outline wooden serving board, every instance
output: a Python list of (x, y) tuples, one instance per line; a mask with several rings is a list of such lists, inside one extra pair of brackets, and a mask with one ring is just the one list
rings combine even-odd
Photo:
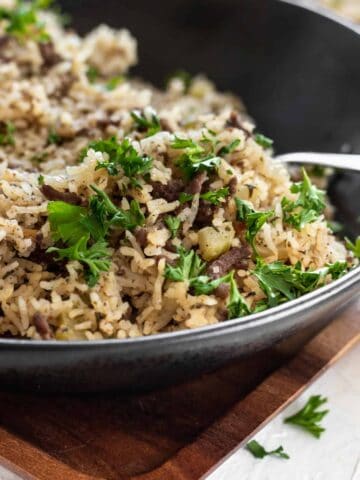
[(295, 357), (289, 359), (286, 349), (281, 345), (188, 383), (145, 394), (128, 396), (120, 393), (76, 396), (41, 396), (0, 392), (0, 463), (24, 479), (49, 480), (120, 480), (124, 479), (149, 480), (195, 480), (200, 478), (240, 443), (243, 442), (296, 396), (318, 375), (360, 339), (360, 305), (353, 304), (330, 325), (303, 347)]

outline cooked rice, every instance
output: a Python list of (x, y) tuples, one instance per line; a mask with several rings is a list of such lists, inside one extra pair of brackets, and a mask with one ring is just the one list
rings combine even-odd
[[(261, 229), (256, 240), (258, 251), (266, 262), (281, 261), (293, 265), (299, 262), (305, 269), (319, 269), (330, 263), (346, 260), (349, 255), (344, 246), (330, 231), (323, 216), (305, 226), (300, 232), (283, 223), (281, 197), (295, 198), (289, 189), (292, 183), (286, 168), (275, 163), (251, 135), (253, 127), (239, 99), (231, 95), (217, 92), (212, 83), (203, 76), (195, 77), (187, 92), (184, 82), (177, 78), (173, 79), (165, 91), (159, 91), (143, 82), (126, 76), (129, 68), (137, 62), (136, 41), (127, 30), (116, 31), (102, 24), (83, 38), (61, 27), (52, 14), (44, 13), (44, 18), (60, 61), (46, 67), (38, 42), (30, 40), (22, 42), (8, 36), (0, 45), (0, 101), (1, 123), (12, 122), (15, 127), (14, 145), (0, 145), (0, 334), (33, 338), (79, 339), (126, 338), (214, 324), (224, 319), (225, 300), (213, 295), (192, 295), (186, 282), (170, 282), (163, 277), (166, 263), (176, 260), (177, 253), (166, 248), (171, 235), (162, 220), (165, 213), (173, 213), (182, 219), (183, 246), (198, 250), (200, 229), (195, 225), (200, 203), (198, 194), (179, 212), (180, 201), (153, 197), (153, 181), (166, 185), (176, 176), (174, 161), (180, 154), (170, 146), (175, 135), (199, 141), (205, 130), (213, 132), (221, 147), (237, 140), (241, 141), (233, 152), (223, 156), (216, 179), (212, 179), (211, 188), (218, 189), (228, 185), (234, 175), (237, 181), (235, 197), (250, 201), (256, 210), (275, 209), (276, 218)], [(53, 242), (47, 217), (47, 201), (39, 187), (39, 174), (43, 175), (44, 183), (62, 192), (73, 192), (86, 201), (93, 193), (89, 186), (93, 183), (105, 191), (120, 208), (128, 209), (131, 197), (139, 202), (146, 217), (146, 244), (141, 246), (134, 232), (129, 231), (112, 241), (112, 259), (110, 271), (101, 274), (99, 282), (92, 288), (85, 282), (83, 265), (71, 260), (60, 274), (53, 265), (40, 262), (37, 252), (46, 250)], [(105, 169), (96, 169), (97, 163), (106, 160), (106, 154), (89, 149), (82, 163), (78, 162), (80, 152), (93, 139), (131, 137), (139, 153), (151, 155), (153, 162), (150, 178), (140, 189), (131, 188), (126, 177), (110, 177)], [(164, 131), (147, 138), (133, 128), (132, 109), (146, 110), (150, 106), (156, 109)], [(238, 270), (241, 291), (250, 307), (265, 297), (251, 271), (255, 262), (251, 259), (248, 268)], [(234, 198), (230, 198), (215, 210), (212, 225), (220, 229), (234, 220), (235, 212)], [(115, 75), (124, 75), (124, 81), (111, 91), (103, 87)], [(46, 337), (35, 321), (39, 312), (49, 325), (50, 333)], [(233, 111), (241, 112), (241, 124), (229, 126), (228, 121)], [(90, 84), (87, 74), (89, 66), (98, 69), (99, 79)], [(231, 247), (240, 247), (244, 239), (233, 232)], [(60, 144), (48, 143), (49, 132), (55, 132), (62, 140)], [(0, 40), (7, 36), (0, 24)], [(127, 196), (118, 197), (125, 185)]]

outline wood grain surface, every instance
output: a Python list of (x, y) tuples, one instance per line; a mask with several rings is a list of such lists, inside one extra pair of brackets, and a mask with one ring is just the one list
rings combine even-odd
[(97, 395), (69, 396), (20, 394), (0, 392), (0, 462), (22, 478), (41, 480), (76, 480), (95, 479), (118, 480), (126, 479), (149, 480), (192, 480), (199, 479), (240, 443), (244, 441), (297, 395), (325, 368), (360, 339), (360, 308), (354, 304), (312, 340), (293, 358), (289, 360), (286, 349), (281, 346), (244, 360), (188, 383), (141, 395), (126, 395), (118, 393)]

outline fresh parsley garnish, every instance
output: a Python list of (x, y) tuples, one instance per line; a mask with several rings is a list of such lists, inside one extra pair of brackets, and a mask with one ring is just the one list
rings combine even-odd
[(6, 22), (5, 32), (10, 35), (21, 41), (28, 39), (31, 39), (38, 42), (47, 42), (50, 38), (43, 23), (38, 19), (38, 11), (49, 7), (51, 1), (44, 0), (28, 1), (18, 0), (15, 4), (13, 8), (0, 7), (0, 21), (3, 20)]
[(257, 279), (261, 288), (267, 296), (267, 306), (272, 307), (276, 306), (288, 300), (292, 300), (304, 294), (314, 290), (323, 284), (327, 275), (331, 275), (334, 280), (346, 273), (347, 267), (346, 262), (336, 262), (316, 271), (302, 271), (300, 261), (294, 266), (285, 265), (282, 261), (278, 261), (268, 264), (259, 258), (253, 274)]
[(290, 458), (288, 454), (286, 453), (285, 452), (282, 446), (279, 446), (278, 448), (271, 451), (266, 451), (264, 447), (255, 440), (252, 440), (246, 444), (246, 449), (256, 458), (261, 459), (265, 457), (266, 456), (276, 456), (280, 458), (286, 459)]
[(110, 139), (94, 141), (89, 144), (81, 153), (81, 160), (85, 157), (90, 148), (107, 154), (108, 158), (104, 161), (98, 163), (96, 169), (105, 168), (111, 176), (119, 175), (121, 170), (127, 178), (128, 177), (132, 186), (139, 188), (141, 187), (141, 183), (139, 181), (139, 177), (149, 173), (152, 165), (152, 159), (146, 155), (140, 155), (133, 146), (130, 140), (126, 137), (120, 144), (115, 137), (111, 137)]
[(148, 108), (143, 112), (138, 110), (134, 110), (130, 112), (131, 116), (135, 123), (138, 130), (145, 133), (147, 137), (151, 136), (155, 134), (161, 130), (160, 121), (155, 110), (151, 109), (152, 108)]
[(47, 251), (50, 252), (54, 252), (58, 254), (59, 259), (66, 259), (79, 261), (81, 263), (85, 266), (85, 277), (88, 284), (91, 287), (95, 286), (99, 279), (101, 272), (109, 271), (110, 265), (110, 253), (106, 242), (100, 240), (90, 246), (88, 245), (89, 239), (87, 236), (83, 236), (74, 244), (67, 248), (50, 247)]
[(284, 422), (296, 425), (304, 429), (317, 438), (320, 438), (321, 434), (326, 430), (320, 424), (320, 423), (330, 410), (319, 410), (320, 407), (327, 402), (327, 398), (323, 397), (319, 395), (311, 396), (311, 397), (303, 408), (295, 414), (285, 419)]
[(231, 280), (232, 271), (231, 273), (217, 279), (211, 280), (211, 278), (206, 275), (201, 275), (191, 281), (191, 286), (193, 290), (195, 295), (201, 295), (203, 294), (208, 295), (210, 294), (223, 283), (229, 283)]
[(121, 228), (125, 230), (133, 230), (138, 226), (142, 226), (145, 222), (145, 218), (140, 208), (139, 203), (135, 200), (130, 201), (130, 209), (126, 210), (116, 207), (112, 202), (106, 193), (94, 185), (90, 186), (96, 193), (96, 195), (90, 198), (89, 206), (97, 220), (104, 226), (105, 234), (111, 226), (112, 227)]
[(41, 173), (38, 177), (38, 185), (40, 186), (44, 185), (45, 179), (43, 175)]
[(179, 257), (176, 266), (172, 266), (167, 263), (164, 274), (165, 278), (177, 282), (181, 282), (188, 281), (191, 285), (191, 282), (201, 275), (204, 270), (206, 265), (196, 253), (193, 249), (188, 251), (181, 246), (178, 250)]
[(231, 153), (240, 145), (241, 141), (240, 139), (236, 139), (228, 145), (221, 148), (218, 153), (219, 156), (223, 156)]
[(254, 136), (255, 141), (261, 146), (266, 149), (268, 149), (272, 147), (274, 142), (273, 141), (273, 140), (260, 133), (256, 133)]
[(61, 136), (52, 128), (49, 131), (47, 139), (48, 144), (58, 145), (61, 144), (62, 140)]
[(87, 68), (86, 75), (89, 82), (89, 83), (94, 84), (97, 80), (98, 79), (100, 74), (99, 70), (95, 67), (94, 66), (90, 66)]
[(180, 156), (177, 162), (177, 165), (184, 174), (185, 178), (190, 179), (197, 173), (203, 171), (211, 172), (216, 169), (219, 165), (221, 158), (212, 152), (206, 154), (206, 150), (199, 144), (190, 139), (183, 139), (175, 136), (175, 140), (171, 144), (171, 148), (183, 150), (183, 152)]
[[(200, 195), (200, 199), (202, 199), (217, 206), (220, 205), (222, 199), (229, 195), (229, 187), (225, 187), (220, 189), (212, 191), (205, 192), (205, 193)], [(179, 196), (179, 202), (182, 204), (193, 200), (194, 195), (189, 193), (181, 192)]]
[(129, 210), (119, 209), (113, 204), (106, 193), (92, 184), (95, 195), (90, 197), (88, 208), (77, 206), (61, 201), (49, 201), (48, 206), (48, 214), (53, 240), (61, 243), (61, 247), (49, 247), (48, 252), (57, 252), (59, 259), (78, 260), (85, 266), (85, 274), (89, 285), (94, 286), (98, 280), (101, 271), (107, 271), (110, 266), (110, 255), (107, 245), (106, 238), (111, 228), (118, 228), (130, 230), (144, 223), (144, 217), (139, 205), (134, 199), (131, 203)]
[(297, 200), (293, 201), (284, 197), (281, 202), (284, 218), (284, 222), (292, 226), (299, 231), (303, 228), (305, 224), (315, 222), (325, 209), (325, 192), (313, 185), (304, 168), (303, 171), (303, 181), (293, 184), (290, 189), (292, 193), (299, 193)]
[(255, 239), (257, 234), (265, 223), (271, 218), (274, 217), (274, 210), (264, 211), (255, 211), (249, 202), (242, 200), (236, 197), (235, 200), (237, 211), (237, 219), (242, 222), (244, 222), (246, 226), (246, 239), (253, 249), (257, 256), (257, 251), (255, 245)]
[(125, 79), (126, 78), (122, 75), (118, 75), (109, 79), (106, 84), (105, 87), (108, 91), (111, 91), (117, 88), (120, 84), (124, 83)]
[(229, 194), (229, 189), (228, 187), (224, 187), (217, 190), (211, 191), (206, 192), (206, 193), (200, 195), (200, 198), (213, 204), (217, 206), (220, 205), (222, 199), (226, 198)]
[(250, 314), (251, 312), (245, 300), (239, 291), (234, 276), (234, 272), (230, 272), (230, 291), (229, 302), (227, 306), (228, 312), (228, 319), (232, 319), (244, 316)]
[(175, 238), (176, 237), (181, 224), (181, 220), (177, 217), (172, 216), (168, 215), (170, 216), (165, 217), (164, 221), (166, 225), (170, 231), (171, 235), (171, 238)]
[(15, 127), (13, 123), (9, 121), (2, 123), (1, 121), (0, 126), (0, 145), (15, 145), (14, 132), (15, 134)]
[(360, 236), (358, 236), (356, 240), (353, 242), (347, 238), (345, 239), (346, 241), (346, 246), (348, 249), (349, 250), (353, 252), (355, 257), (359, 259), (360, 259)]

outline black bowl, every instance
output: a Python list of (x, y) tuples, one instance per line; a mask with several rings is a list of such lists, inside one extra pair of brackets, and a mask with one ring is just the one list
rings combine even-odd
[[(360, 37), (351, 26), (287, 2), (279, 1), (242, 0), (202, 1), (174, 0), (167, 2), (136, 0), (129, 2), (87, 0), (79, 1), (63, 0), (63, 6), (73, 17), (75, 27), (84, 32), (101, 22), (130, 29), (139, 40), (140, 63), (136, 73), (161, 86), (168, 73), (181, 67), (193, 72), (205, 72), (223, 89), (234, 91), (242, 96), (251, 115), (258, 121), (259, 129), (275, 139), (277, 152), (302, 150), (339, 151), (345, 146), (360, 152), (359, 114), (360, 110)], [(215, 368), (238, 356), (247, 355), (306, 328), (324, 324), (342, 306), (359, 293), (360, 273), (357, 269), (330, 285), (296, 300), (263, 313), (201, 329), (127, 340), (113, 340), (90, 342), (47, 342), (0, 339), (1, 358), (0, 377), (2, 384), (47, 390), (92, 391), (113, 388), (131, 389), (150, 387)], [(343, 221), (348, 232), (358, 233), (360, 177), (340, 174), (335, 178), (331, 187), (332, 200), (338, 209), (338, 218)]]

